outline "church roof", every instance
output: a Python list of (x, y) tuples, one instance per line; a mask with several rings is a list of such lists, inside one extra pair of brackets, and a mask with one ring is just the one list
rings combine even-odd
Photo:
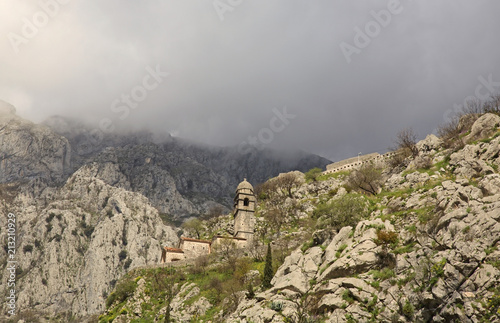
[(180, 240), (194, 242), (200, 243), (204, 243), (211, 244), (211, 241), (205, 240), (196, 239), (185, 237), (181, 237)]
[(183, 253), (185, 252), (181, 249), (177, 248), (164, 247), (165, 251), (175, 253)]
[(246, 177), (237, 187), (236, 191), (243, 189), (249, 189), (253, 191), (253, 187), (246, 179)]

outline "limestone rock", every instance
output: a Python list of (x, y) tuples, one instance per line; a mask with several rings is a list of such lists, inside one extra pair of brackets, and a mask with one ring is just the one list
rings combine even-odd
[(429, 134), (425, 139), (420, 141), (416, 144), (416, 148), (421, 152), (430, 152), (438, 150), (442, 145), (443, 143), (442, 139), (439, 138), (433, 134)]
[[(162, 246), (170, 244), (175, 245), (178, 239), (175, 230), (164, 225), (158, 214), (144, 196), (107, 185), (102, 181), (89, 176), (86, 170), (82, 169), (69, 178), (66, 184), (56, 191), (45, 190), (41, 198), (35, 198), (28, 195), (18, 196), (16, 206), (9, 211), (19, 215), (18, 234), (24, 238), (19, 241), (19, 251), (28, 246), (32, 250), (29, 257), (19, 257), (19, 265), (25, 273), (23, 278), (17, 281), (17, 286), (20, 291), (17, 306), (20, 311), (28, 308), (56, 313), (69, 310), (81, 316), (98, 313), (104, 310), (105, 299), (102, 295), (111, 293), (115, 281), (132, 268), (158, 263)], [(50, 200), (52, 203), (43, 204), (44, 199)], [(2, 239), (6, 231), (1, 231)], [(34, 299), (38, 305), (32, 306)]]
[(500, 126), (500, 116), (491, 113), (487, 113), (482, 116), (476, 120), (472, 126), (470, 135), (466, 136), (466, 141), (469, 142), (474, 140), (481, 139), (485, 138), (495, 133)]

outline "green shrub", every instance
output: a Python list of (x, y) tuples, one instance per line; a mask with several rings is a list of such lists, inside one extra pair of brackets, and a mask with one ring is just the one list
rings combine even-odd
[(377, 230), (377, 238), (374, 242), (378, 245), (382, 245), (385, 246), (390, 245), (394, 246), (397, 245), (398, 241), (398, 235), (397, 233), (393, 231), (381, 230)]
[(270, 306), (270, 310), (271, 309), (275, 311), (280, 312), (282, 310), (283, 306), (284, 305), (280, 302), (271, 302)]
[(396, 276), (393, 270), (392, 270), (388, 268), (385, 268), (379, 271), (375, 270), (370, 272), (373, 276), (373, 278), (379, 281), (383, 281), (388, 279), (393, 278)]
[(33, 249), (33, 246), (31, 245), (25, 245), (23, 248), (23, 252), (25, 253), (29, 252), (31, 253)]
[(406, 302), (403, 306), (402, 310), (403, 312), (402, 314), (408, 318), (410, 319), (412, 318), (414, 314), (414, 310), (415, 310), (413, 305), (408, 301), (406, 301)]
[(108, 309), (113, 303), (118, 302), (116, 303), (121, 303), (127, 299), (128, 297), (132, 296), (136, 289), (137, 285), (135, 281), (131, 280), (132, 281), (125, 281), (117, 285), (115, 291), (110, 294), (106, 302), (106, 305)]
[(346, 289), (343, 293), (341, 298), (350, 304), (351, 304), (355, 302), (354, 296), (350, 290), (348, 289)]
[(328, 203), (320, 203), (313, 212), (312, 216), (318, 219), (318, 226), (325, 228), (330, 228), (339, 229), (345, 226), (355, 226), (366, 214), (366, 203), (363, 197), (356, 194), (348, 194), (340, 198), (334, 200)]
[(122, 250), (118, 255), (119, 256), (119, 260), (122, 261), (126, 259), (127, 258), (127, 254), (128, 254), (126, 250)]
[(322, 169), (316, 167), (311, 169), (305, 173), (305, 178), (307, 182), (313, 181), (317, 181), (318, 177), (323, 173)]
[(130, 266), (132, 262), (132, 259), (129, 258), (129, 260), (128, 258), (124, 265), (124, 269), (128, 269)]

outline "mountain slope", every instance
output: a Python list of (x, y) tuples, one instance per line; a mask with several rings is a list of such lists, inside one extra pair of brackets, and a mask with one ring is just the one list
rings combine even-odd
[[(383, 189), (377, 195), (362, 195), (354, 192), (352, 177), (357, 172), (336, 174), (320, 177), (317, 182), (296, 183), (291, 194), (268, 181), (270, 190), (261, 191), (256, 228), (261, 244), (272, 240), (275, 273), (270, 288), (259, 287), (263, 273), (265, 248), (254, 248), (233, 256), (224, 249), (212, 255), (211, 262), (197, 260), (185, 268), (145, 270), (130, 273), (120, 281), (121, 286), (131, 283), (131, 292), (120, 302), (109, 301), (109, 308), (100, 316), (100, 322), (119, 321), (130, 322), (136, 319), (162, 321), (168, 316), (178, 322), (465, 322), (500, 322), (500, 117), (486, 114), (455, 139), (454, 150), (443, 148), (444, 142), (432, 135), (417, 144), (418, 154), (415, 158), (409, 157), (397, 168), (386, 167), (380, 178)], [(277, 204), (287, 212), (278, 226), (276, 217)], [(155, 277), (165, 277), (165, 285), (154, 286)], [(154, 288), (145, 291), (150, 282)], [(288, 258), (281, 257), (290, 249)], [(138, 303), (149, 304), (139, 309)], [(206, 222), (204, 227), (209, 228), (213, 224)], [(295, 248), (298, 242), (303, 247)]]

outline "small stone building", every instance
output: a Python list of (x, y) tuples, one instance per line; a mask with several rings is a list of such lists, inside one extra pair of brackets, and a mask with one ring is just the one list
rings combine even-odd
[(179, 244), (179, 249), (183, 250), (186, 258), (192, 258), (211, 253), (211, 241), (205, 240), (194, 239), (185, 237), (181, 237)]
[(171, 248), (165, 247), (162, 251), (161, 263), (175, 261), (192, 258), (211, 253), (213, 247), (225, 241), (231, 240), (234, 244), (236, 248), (245, 248), (251, 245), (253, 242), (255, 223), (255, 212), (256, 200), (253, 187), (245, 178), (237, 187), (235, 194), (233, 214), (234, 216), (234, 236), (213, 236), (212, 241), (195, 239), (185, 237), (181, 237), (178, 248)]
[(161, 258), (160, 263), (166, 263), (178, 261), (183, 260), (185, 259), (185, 255), (183, 250), (178, 248), (163, 247), (162, 254)]

